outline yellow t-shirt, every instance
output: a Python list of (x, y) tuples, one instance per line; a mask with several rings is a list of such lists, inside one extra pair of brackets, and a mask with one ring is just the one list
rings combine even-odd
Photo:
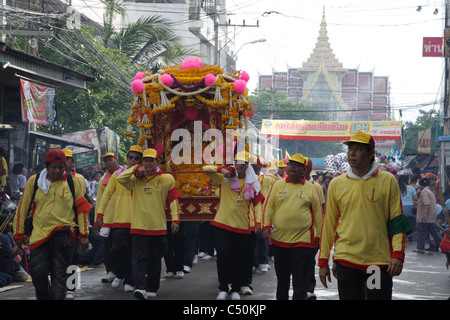
[(167, 234), (167, 221), (165, 211), (166, 206), (170, 207), (170, 212), (173, 222), (179, 223), (180, 219), (180, 212), (178, 200), (179, 194), (175, 187), (175, 181), (172, 175), (168, 174), (164, 174), (148, 175), (143, 178), (137, 178), (135, 174), (138, 166), (133, 166), (120, 174), (117, 178), (117, 182), (121, 184), (128, 190), (132, 190), (133, 208), (133, 213), (131, 219), (131, 225), (130, 234), (158, 235), (163, 235)]
[[(71, 227), (73, 232), (76, 226), (75, 215), (73, 208), (73, 197), (67, 182), (67, 178), (64, 174), (63, 179), (51, 183), (50, 188), (46, 195), (39, 187), (35, 195), (33, 209), (33, 228), (30, 239), (30, 249), (34, 249), (47, 241), (54, 231), (66, 227)], [(36, 176), (35, 174), (28, 179), (23, 195), (16, 212), (13, 226), (16, 239), (24, 239), (24, 226), (33, 193)], [(88, 236), (89, 232), (89, 214), (90, 206), (85, 198), (80, 187), (80, 183), (76, 177), (73, 177), (75, 196), (75, 204), (78, 216), (77, 220), (79, 228), (79, 236)]]
[(322, 220), (322, 210), (316, 188), (304, 178), (300, 183), (294, 184), (287, 177), (276, 181), (273, 185), (268, 196), (267, 200), (264, 204), (262, 214), (263, 230), (269, 229), (273, 224), (273, 229), (271, 235), (273, 244), (284, 247), (309, 247), (314, 248), (316, 243), (319, 239)]
[(231, 189), (230, 181), (225, 181), (223, 174), (217, 172), (220, 167), (208, 165), (201, 168), (205, 171), (208, 171), (207, 175), (213, 180), (215, 184), (219, 185), (220, 200), (218, 209), (214, 219), (211, 223), (212, 225), (234, 232), (246, 234), (250, 234), (249, 223), (250, 206), (253, 204), (256, 217), (260, 216), (261, 208), (261, 203), (263, 199), (262, 195), (255, 195), (255, 198), (251, 200), (245, 200), (244, 195), (244, 189), (245, 179), (239, 179), (240, 185), (239, 193)]
[[(112, 221), (112, 228), (131, 228), (131, 217), (133, 210), (132, 191), (125, 188), (124, 186), (117, 182), (117, 175), (118, 171), (116, 171), (111, 177), (102, 195), (100, 204), (98, 202), (98, 212), (102, 214), (104, 219), (108, 221)], [(114, 196), (115, 209), (114, 212), (111, 210), (107, 210), (108, 204)], [(113, 213), (113, 217), (108, 217)]]
[[(362, 269), (370, 265), (389, 265), (391, 257), (391, 246), (393, 251), (392, 256), (404, 259), (405, 239), (405, 233), (398, 233), (392, 236), (389, 231), (389, 225), (391, 221), (401, 221), (403, 214), (401, 199), (398, 183), (393, 175), (379, 169), (375, 174), (366, 180), (362, 179), (358, 180), (349, 178), (347, 174), (343, 174), (333, 179), (328, 187), (324, 220), (321, 237), (321, 243), (319, 261), (318, 266), (328, 266), (331, 250), (334, 243), (335, 249), (333, 260), (355, 268)], [(336, 232), (338, 237), (335, 243)]]

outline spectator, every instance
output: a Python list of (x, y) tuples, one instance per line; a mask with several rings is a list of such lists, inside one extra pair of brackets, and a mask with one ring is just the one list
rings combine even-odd
[[(416, 224), (416, 220), (415, 216), (413, 212), (413, 208), (415, 207), (414, 202), (416, 199), (416, 192), (414, 188), (410, 184), (410, 179), (409, 175), (399, 175), (398, 182), (402, 199), (403, 211), (413, 229)], [(407, 237), (408, 241), (412, 242), (412, 234)]]

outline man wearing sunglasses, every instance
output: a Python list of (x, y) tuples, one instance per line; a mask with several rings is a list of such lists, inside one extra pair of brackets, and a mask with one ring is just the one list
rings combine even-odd
[[(129, 148), (127, 155), (127, 166), (120, 168), (113, 173), (100, 201), (98, 209), (99, 213), (104, 214), (104, 219), (112, 221), (111, 229), (112, 243), (112, 270), (115, 275), (115, 278), (110, 285), (114, 288), (119, 288), (122, 284), (125, 292), (134, 292), (134, 284), (132, 270), (131, 241), (130, 226), (131, 228), (131, 217), (133, 210), (133, 202), (131, 196), (131, 190), (127, 189), (117, 181), (118, 176), (124, 171), (141, 163), (142, 156), (144, 151), (138, 144)], [(115, 211), (107, 211), (106, 207), (114, 196)], [(112, 214), (112, 217), (107, 216)]]
[(304, 178), (306, 158), (300, 154), (296, 154), (289, 159), (287, 166), (287, 177), (279, 180), (274, 183), (263, 206), (262, 215), (262, 237), (268, 241), (270, 234), (273, 247), (275, 262), (275, 269), (278, 281), (276, 295), (277, 300), (288, 300), (289, 294), (290, 280), (292, 275), (293, 295), (292, 300), (306, 300), (308, 278), (315, 268), (309, 261), (314, 258), (315, 251), (319, 238), (322, 219), (322, 207), (315, 187)]

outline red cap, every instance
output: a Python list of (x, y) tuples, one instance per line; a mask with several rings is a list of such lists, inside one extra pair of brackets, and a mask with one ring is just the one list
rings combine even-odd
[(46, 156), (46, 161), (49, 162), (60, 162), (65, 163), (66, 161), (66, 157), (63, 150), (53, 149), (49, 151)]

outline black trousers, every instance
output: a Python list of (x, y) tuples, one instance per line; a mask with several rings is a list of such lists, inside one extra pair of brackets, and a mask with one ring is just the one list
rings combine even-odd
[(167, 245), (167, 240), (165, 235), (148, 235), (132, 234), (132, 263), (135, 288), (156, 293), (160, 286), (161, 264), (161, 259), (165, 254), (164, 249)]
[(243, 234), (234, 232), (224, 229), (218, 227), (214, 227), (215, 240), (217, 253), (217, 268), (219, 284), (219, 290), (227, 292), (229, 291), (228, 284), (231, 284), (231, 292), (239, 292), (240, 288), (243, 284), (243, 280), (245, 269), (245, 257), (247, 250), (247, 246), (249, 238), (249, 234)]
[(253, 230), (249, 236), (245, 258), (245, 262), (244, 260), (245, 267), (243, 281), (243, 285), (245, 286), (249, 286), (252, 282), (253, 270), (255, 254), (257, 240), (257, 236)]
[(301, 247), (287, 248), (273, 245), (274, 258), (275, 258), (274, 264), (278, 283), (277, 282), (276, 299), (279, 300), (289, 300), (290, 279), (292, 274), (293, 300), (307, 300), (307, 288), (308, 282), (311, 272), (309, 269), (314, 268), (311, 263), (311, 259), (314, 259), (314, 249), (312, 248)]
[(184, 221), (181, 221), (179, 225), (180, 227), (178, 232), (174, 234), (171, 231), (171, 226), (172, 222), (168, 220), (167, 225), (167, 234), (168, 248), (167, 252), (164, 257), (165, 262), (166, 266), (167, 272), (171, 272), (175, 273), (178, 271), (183, 271), (184, 253), (184, 245), (185, 241), (184, 232)]
[[(393, 284), (392, 277), (387, 272), (387, 267), (380, 267), (377, 274), (345, 266), (337, 262), (337, 277), (338, 291), (340, 300), (392, 300), (392, 290)], [(375, 288), (371, 280), (374, 276), (378, 277), (379, 289)]]
[[(36, 300), (64, 300), (66, 292), (66, 282), (68, 277), (67, 270), (71, 264), (74, 247), (74, 243), (69, 229), (63, 229), (65, 230), (55, 231), (51, 237), (44, 244), (30, 251), (30, 271), (34, 288), (35, 286)], [(48, 277), (50, 274), (50, 282)]]
[(113, 267), (113, 271), (117, 278), (123, 279), (123, 284), (134, 285), (134, 281), (132, 269), (132, 240), (129, 228), (116, 228), (111, 230), (112, 232), (112, 245), (111, 258)]

